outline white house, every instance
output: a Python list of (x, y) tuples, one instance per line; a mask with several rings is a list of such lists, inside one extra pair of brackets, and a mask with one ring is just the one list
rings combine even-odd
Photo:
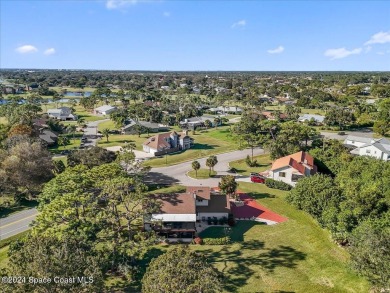
[(344, 145), (353, 149), (349, 152), (354, 155), (375, 157), (375, 158), (386, 161), (390, 160), (390, 142), (387, 138), (382, 138), (376, 139), (372, 138), (349, 135), (344, 141)]
[(270, 170), (262, 173), (269, 178), (280, 181), (284, 182), (290, 185), (295, 186), (297, 181), (301, 178), (313, 175), (317, 172), (317, 168), (314, 164), (314, 158), (309, 154), (305, 152), (301, 151), (278, 159), (274, 161)]
[(215, 113), (226, 114), (224, 113), (241, 114), (243, 111), (243, 109), (239, 107), (235, 106), (218, 106), (220, 107), (213, 108), (209, 108), (207, 111)]
[(188, 149), (192, 146), (193, 142), (191, 138), (184, 132), (181, 134), (179, 134), (174, 131), (170, 133), (164, 133), (158, 134), (147, 139), (143, 144), (143, 151), (147, 153), (151, 153), (157, 155), (158, 155), (162, 152), (170, 153), (175, 152), (182, 150)]
[(67, 107), (59, 107), (61, 108), (53, 109), (49, 109), (48, 108), (47, 113), (49, 117), (64, 121), (67, 120), (77, 120), (77, 115), (73, 114), (71, 108)]
[(94, 109), (94, 113), (98, 115), (107, 115), (115, 111), (116, 111), (117, 108), (114, 106), (109, 105), (105, 105)]
[(314, 120), (316, 124), (323, 124), (325, 117), (326, 116), (311, 114), (304, 114), (298, 118), (298, 122), (309, 122)]

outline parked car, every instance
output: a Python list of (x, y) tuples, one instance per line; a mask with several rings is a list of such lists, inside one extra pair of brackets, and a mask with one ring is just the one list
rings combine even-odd
[(265, 183), (265, 179), (267, 179), (263, 176), (259, 175), (255, 176), (251, 176), (251, 178), (250, 176), (251, 182), (258, 183), (263, 183), (263, 184)]
[(337, 135), (345, 135), (347, 134), (343, 131), (341, 131), (337, 133), (339, 134)]

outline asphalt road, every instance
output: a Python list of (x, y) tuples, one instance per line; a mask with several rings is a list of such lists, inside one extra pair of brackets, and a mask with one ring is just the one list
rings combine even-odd
[[(146, 181), (164, 185), (167, 184), (181, 184), (187, 186), (205, 185), (206, 186), (218, 186), (219, 181), (221, 176), (231, 174), (227, 172), (229, 169), (229, 162), (245, 158), (247, 155), (251, 155), (251, 149), (241, 150), (217, 155), (218, 162), (214, 169), (217, 173), (217, 177), (206, 179), (195, 179), (191, 178), (186, 175), (187, 172), (192, 170), (191, 166), (191, 162), (186, 162), (171, 166), (166, 167), (152, 168), (151, 171), (146, 178)], [(198, 160), (202, 168), (207, 168), (205, 164), (207, 158), (203, 158)], [(264, 153), (264, 149), (256, 148), (254, 151), (254, 155), (259, 155)]]
[(30, 229), (29, 225), (36, 217), (38, 213), (36, 209), (25, 210), (11, 215), (11, 216), (4, 218), (0, 218), (0, 240), (2, 240)]
[(345, 135), (340, 135), (336, 132), (331, 132), (321, 131), (321, 135), (322, 135), (326, 138), (330, 139), (345, 140), (345, 138), (349, 135), (351, 135), (363, 137), (367, 137), (372, 138), (373, 136), (373, 132), (372, 130), (367, 128), (368, 129), (364, 129), (357, 131), (344, 131)]
[(84, 143), (84, 147), (92, 146), (96, 146), (97, 144), (98, 136), (97, 128), (100, 123), (110, 120), (108, 119), (103, 119), (105, 120), (92, 121), (87, 123), (87, 127), (84, 130), (84, 134), (83, 136), (87, 137), (88, 140), (89, 141)]

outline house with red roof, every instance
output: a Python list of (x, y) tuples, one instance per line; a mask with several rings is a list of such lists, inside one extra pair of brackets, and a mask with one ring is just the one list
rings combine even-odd
[(306, 152), (301, 151), (296, 153), (280, 158), (274, 161), (270, 170), (266, 174), (267, 177), (276, 180), (284, 182), (290, 185), (295, 186), (296, 182), (301, 178), (313, 175), (317, 172), (317, 167), (314, 163), (314, 158), (310, 154)]

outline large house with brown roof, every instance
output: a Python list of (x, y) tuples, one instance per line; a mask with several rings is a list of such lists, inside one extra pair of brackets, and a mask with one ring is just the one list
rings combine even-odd
[(301, 178), (313, 175), (317, 172), (317, 168), (314, 164), (314, 158), (308, 153), (302, 151), (278, 159), (274, 161), (270, 170), (264, 173), (267, 177), (276, 180), (284, 182), (293, 186), (295, 186), (297, 181)]
[(157, 156), (182, 150), (188, 149), (193, 145), (193, 140), (188, 136), (186, 132), (179, 134), (174, 131), (169, 133), (161, 133), (151, 137), (146, 140), (143, 144), (143, 148), (144, 152), (151, 153)]
[(223, 219), (227, 219), (230, 212), (230, 202), (228, 196), (220, 194), (209, 187), (199, 186), (187, 187), (186, 193), (172, 194), (166, 194), (150, 195), (155, 198), (159, 205), (159, 210), (151, 214), (148, 218), (144, 220), (144, 226), (145, 230), (155, 230), (159, 236), (172, 239), (191, 240), (197, 235), (196, 226), (196, 222), (205, 221), (212, 218)]

